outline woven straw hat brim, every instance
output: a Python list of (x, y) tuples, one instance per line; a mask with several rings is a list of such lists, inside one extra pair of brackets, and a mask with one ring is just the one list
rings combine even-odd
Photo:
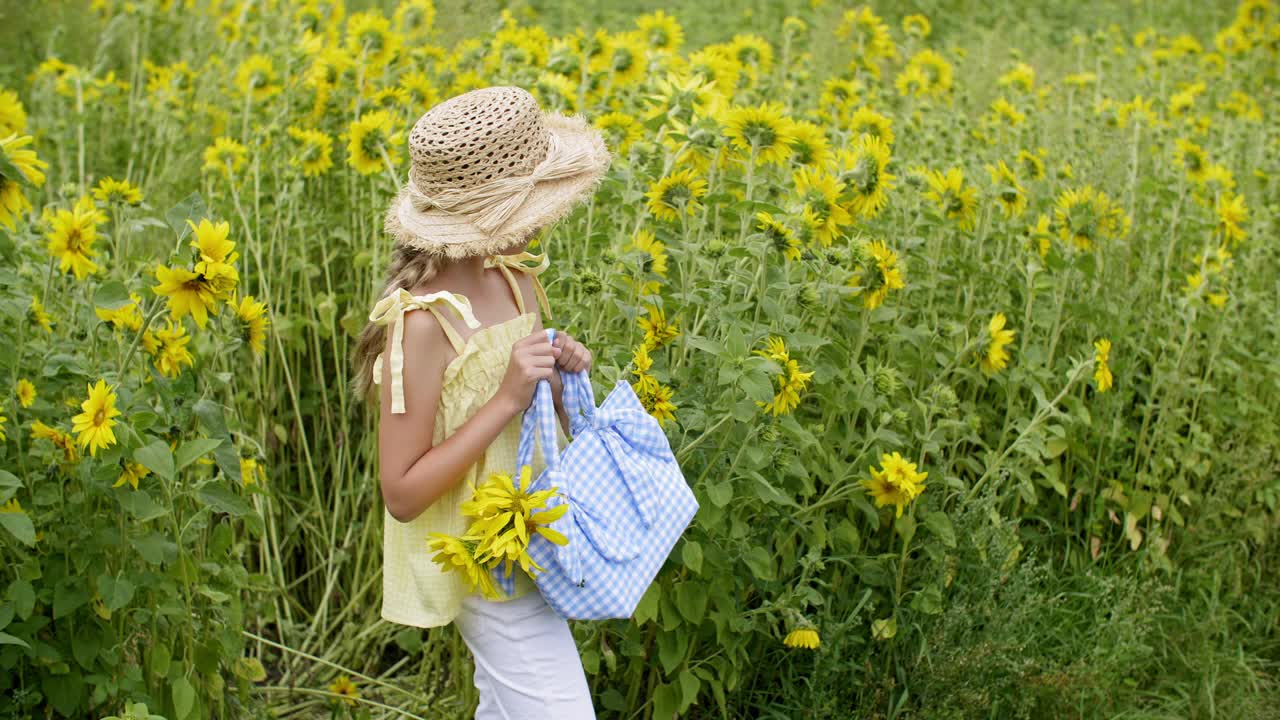
[[(435, 209), (420, 211), (412, 207), (408, 190), (403, 188), (388, 206), (384, 223), (384, 230), (402, 244), (457, 259), (498, 253), (524, 240), (533, 230), (548, 225), (565, 216), (593, 193), (605, 176), (612, 159), (601, 132), (587, 123), (582, 115), (566, 115), (544, 111), (544, 121), (549, 132), (557, 134), (566, 147), (582, 146), (590, 148), (597, 161), (592, 170), (572, 177), (537, 181), (524, 201), (501, 228), (492, 235), (486, 234), (462, 216)], [(414, 233), (404, 227), (397, 218), (403, 204), (405, 211), (415, 213), (422, 224), (431, 227), (428, 235)]]

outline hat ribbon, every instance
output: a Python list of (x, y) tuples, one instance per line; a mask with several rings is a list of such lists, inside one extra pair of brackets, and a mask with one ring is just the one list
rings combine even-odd
[[(470, 188), (448, 188), (432, 195), (425, 194), (410, 179), (406, 186), (414, 209), (421, 211), (433, 208), (455, 215), (461, 215), (486, 235), (492, 237), (495, 233), (525, 201), (537, 182), (572, 177), (592, 170), (599, 165), (591, 144), (567, 144), (555, 132), (549, 132), (547, 156), (528, 175), (501, 177)], [(406, 228), (416, 233), (429, 236), (433, 230), (429, 225), (417, 224), (412, 213), (406, 213), (402, 207), (398, 218)]]
[(545, 253), (538, 255), (524, 251), (513, 254), (498, 254), (487, 257), (484, 262), (485, 268), (496, 267), (505, 275), (512, 286), (516, 286), (511, 270), (516, 270), (529, 275), (532, 281), (537, 299), (547, 320), (551, 318), (548, 299), (544, 289), (537, 277), (549, 267), (549, 256)]

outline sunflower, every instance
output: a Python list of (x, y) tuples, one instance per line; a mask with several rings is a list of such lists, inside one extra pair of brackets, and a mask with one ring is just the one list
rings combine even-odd
[(649, 211), (656, 219), (675, 222), (680, 219), (681, 214), (692, 216), (701, 206), (698, 200), (707, 194), (707, 181), (695, 177), (692, 169), (687, 168), (678, 172), (665, 176), (652, 185), (647, 193)]
[(990, 174), (994, 193), (1003, 211), (1006, 218), (1018, 217), (1024, 212), (1028, 202), (1026, 193), (1015, 174), (1006, 164), (1003, 160), (999, 160), (996, 165), (986, 164), (986, 168)]
[(794, 121), (791, 125), (792, 146), (791, 146), (793, 161), (800, 165), (815, 167), (824, 166), (831, 158), (832, 154), (829, 141), (822, 127), (807, 121)]
[[(633, 384), (633, 389), (641, 403), (649, 414), (657, 420), (660, 426), (665, 426), (666, 422), (675, 420), (675, 411), (679, 408), (672, 402), (673, 392), (672, 388), (661, 384), (648, 375), (642, 377), (640, 382)], [(644, 382), (644, 378), (648, 378), (653, 382)]]
[(266, 303), (258, 302), (250, 295), (245, 295), (237, 302), (233, 300), (232, 304), (235, 309), (237, 317), (241, 323), (241, 338), (250, 348), (253, 353), (258, 354), (263, 353), (266, 330), (270, 320), (266, 316)]
[(123, 469), (112, 487), (118, 487), (128, 483), (134, 490), (138, 489), (139, 481), (144, 477), (148, 475), (150, 471), (144, 466), (136, 462), (130, 461), (126, 461)]
[(956, 220), (962, 230), (972, 230), (975, 224), (977, 203), (975, 187), (965, 186), (962, 169), (953, 166), (944, 172), (930, 169), (926, 176), (926, 182), (930, 190), (925, 194), (927, 198), (933, 201), (940, 212), (948, 219)]
[(638, 325), (645, 332), (644, 343), (647, 349), (656, 349), (672, 342), (680, 333), (674, 320), (668, 321), (663, 310), (655, 306), (647, 306), (647, 317), (641, 317), (637, 319)]
[(693, 123), (695, 116), (705, 116), (720, 103), (720, 97), (717, 93), (715, 81), (702, 75), (687, 70), (679, 72), (670, 72), (656, 81), (653, 91), (645, 96), (647, 120), (659, 116), (686, 124)]
[(569, 538), (549, 526), (568, 511), (568, 502), (561, 502), (548, 508), (545, 503), (559, 492), (554, 487), (530, 493), (532, 482), (532, 468), (527, 465), (521, 468), (518, 482), (505, 473), (494, 473), (481, 485), (474, 490), (472, 499), (462, 503), (460, 512), (473, 519), (462, 541), (478, 541), (473, 553), (474, 560), (492, 569), (502, 564), (508, 577), (517, 564), (531, 577), (544, 570), (528, 553), (528, 546), (533, 536), (538, 534), (554, 544), (565, 545)]
[(1016, 159), (1016, 163), (1023, 174), (1031, 180), (1039, 180), (1045, 178), (1045, 165), (1042, 157), (1047, 154), (1047, 150), (1042, 147), (1037, 149), (1037, 153), (1032, 153), (1026, 150), (1020, 150)]
[(1034, 247), (1038, 254), (1042, 258), (1046, 257), (1051, 246), (1053, 235), (1049, 217), (1043, 213), (1038, 216), (1035, 224), (1026, 226), (1026, 248)]
[(469, 592), (480, 591), (487, 599), (499, 599), (502, 595), (489, 568), (478, 562), (473, 555), (476, 542), (464, 540), (440, 533), (430, 533), (427, 547), (436, 553), (431, 560), (442, 566), (443, 571), (453, 570), (460, 573), (467, 586)]
[(1248, 219), (1248, 212), (1243, 195), (1230, 192), (1225, 192), (1219, 195), (1215, 207), (1215, 212), (1218, 218), (1216, 229), (1221, 236), (1234, 244), (1244, 239), (1246, 232), (1242, 226)]
[(9, 90), (0, 90), (0, 138), (23, 132), (26, 127), (27, 119), (24, 107), (16, 93)]
[(1063, 191), (1055, 201), (1054, 214), (1054, 223), (1062, 240), (1070, 242), (1080, 250), (1089, 251), (1102, 239), (1121, 237), (1126, 233), (1130, 220), (1119, 205), (1114, 203), (1106, 194), (1088, 185), (1082, 188)]
[(60, 209), (55, 212), (45, 211), (45, 220), (49, 227), (46, 235), (48, 252), (59, 260), (59, 270), (72, 272), (79, 281), (100, 268), (92, 259), (98, 253), (92, 248), (97, 236), (97, 226), (109, 220), (107, 215), (98, 209), (90, 196), (85, 195), (80, 197), (70, 211)]
[(861, 106), (853, 115), (849, 123), (849, 129), (852, 134), (859, 135), (865, 134), (880, 139), (886, 147), (891, 146), (895, 140), (895, 135), (892, 128), (892, 120), (886, 116), (876, 111), (869, 106)]
[(232, 174), (239, 171), (247, 161), (248, 151), (246, 147), (237, 141), (228, 137), (221, 136), (216, 138), (213, 144), (204, 150), (203, 157), (204, 162), (202, 170), (212, 172), (220, 172), (226, 177), (230, 178)]
[(847, 285), (857, 288), (854, 295), (861, 295), (864, 307), (869, 310), (874, 310), (883, 304), (890, 291), (904, 289), (905, 282), (897, 253), (888, 247), (884, 240), (873, 240), (861, 239), (856, 246), (857, 264), (854, 275), (848, 280)]
[(240, 64), (236, 74), (236, 84), (242, 96), (249, 96), (256, 103), (271, 97), (281, 90), (270, 56), (263, 54), (252, 54)]
[(931, 32), (931, 24), (927, 16), (920, 14), (912, 14), (905, 16), (902, 20), (902, 27), (905, 34), (916, 38), (922, 40), (928, 37)]
[(127, 179), (118, 181), (108, 176), (99, 181), (93, 191), (93, 196), (98, 200), (109, 205), (125, 205), (138, 206), (142, 201), (143, 197), (140, 189), (130, 183)]
[(776, 390), (774, 396), (770, 402), (757, 402), (757, 406), (764, 408), (765, 412), (777, 416), (789, 413), (799, 405), (800, 395), (807, 387), (814, 373), (801, 371), (798, 362), (790, 356), (783, 339), (775, 336), (770, 336), (766, 341), (766, 349), (754, 351), (754, 354), (771, 359), (782, 367), (782, 372), (775, 377)]
[(1185, 139), (1180, 138), (1175, 140), (1174, 160), (1184, 171), (1187, 178), (1198, 183), (1203, 182), (1207, 177), (1210, 164), (1206, 154), (1202, 147)]
[(32, 321), (38, 325), (47, 332), (51, 332), (52, 328), (52, 317), (47, 313), (39, 299), (33, 295), (29, 307)]
[(1006, 348), (1013, 340), (1016, 331), (1005, 329), (1006, 319), (1004, 313), (995, 313), (987, 325), (988, 342), (985, 349), (980, 355), (980, 362), (982, 370), (989, 375), (993, 374), (1007, 367), (1010, 355)]
[(394, 131), (394, 121), (388, 110), (376, 110), (366, 114), (349, 125), (348, 162), (359, 174), (368, 175), (386, 168), (383, 158), (385, 154), (392, 167), (400, 163), (399, 147), (402, 143), (402, 133)]
[(31, 439), (49, 439), (55, 447), (62, 450), (65, 462), (76, 462), (79, 458), (79, 452), (76, 448), (74, 438), (66, 432), (54, 427), (49, 426), (38, 420), (32, 420)]
[(1095, 354), (1094, 362), (1095, 366), (1094, 377), (1098, 392), (1105, 392), (1113, 386), (1113, 376), (1109, 366), (1109, 356), (1111, 348), (1111, 342), (1104, 338), (1094, 342)]
[(347, 23), (346, 47), (351, 56), (368, 65), (376, 68), (385, 65), (398, 51), (402, 43), (402, 36), (391, 30), (390, 21), (377, 10), (353, 14)]
[(288, 134), (299, 143), (295, 153), (290, 157), (290, 164), (301, 169), (305, 177), (313, 177), (321, 175), (333, 166), (332, 157), (332, 139), (328, 134), (316, 129), (306, 129), (290, 125), (287, 129)]
[(242, 487), (252, 484), (259, 485), (265, 484), (266, 480), (266, 472), (263, 464), (253, 457), (240, 457), (240, 470)]
[(87, 385), (88, 398), (81, 403), (82, 412), (72, 418), (72, 432), (78, 433), (78, 443), (81, 448), (88, 447), (91, 455), (96, 456), (97, 449), (109, 447), (117, 442), (112, 428), (118, 423), (112, 418), (122, 414), (115, 406), (116, 396), (112, 388), (108, 387), (101, 378), (96, 385)]
[(434, 27), (436, 14), (436, 9), (433, 0), (401, 0), (394, 15), (394, 24), (398, 31), (406, 37), (412, 39), (423, 39), (429, 36)]
[(990, 106), (991, 113), (988, 121), (993, 125), (1007, 124), (1010, 127), (1018, 127), (1025, 121), (1026, 115), (1018, 109), (1006, 99), (1002, 97), (992, 102)]
[(848, 209), (853, 214), (866, 219), (875, 218), (887, 204), (889, 190), (893, 189), (896, 177), (886, 171), (891, 158), (889, 145), (880, 137), (864, 133), (850, 147), (841, 149), (837, 154), (837, 163), (840, 169), (840, 178), (848, 192)]
[(880, 77), (880, 60), (897, 60), (898, 50), (891, 37), (889, 26), (866, 5), (855, 9), (845, 10), (835, 32), (837, 38), (848, 41), (857, 53), (856, 65), (864, 68), (876, 78)]
[(824, 246), (829, 246), (841, 228), (854, 222), (849, 211), (839, 202), (844, 190), (844, 183), (836, 176), (825, 171), (803, 166), (793, 174), (793, 181), (803, 207), (809, 209), (817, 220), (816, 238)]
[(1019, 62), (1010, 70), (998, 78), (997, 84), (1001, 86), (1013, 86), (1025, 92), (1030, 92), (1034, 89), (1035, 79), (1035, 73), (1034, 68), (1024, 62)]
[(678, 20), (659, 9), (652, 13), (642, 15), (635, 20), (635, 24), (644, 38), (649, 49), (653, 50), (676, 53), (684, 43), (684, 31)]
[(791, 228), (767, 212), (761, 211), (756, 214), (757, 223), (756, 227), (764, 236), (768, 246), (781, 253), (786, 260), (800, 260), (802, 245)]
[(166, 318), (166, 327), (153, 333), (149, 331), (144, 335), (143, 344), (154, 357), (154, 366), (164, 376), (172, 378), (179, 376), (183, 365), (189, 366), (193, 365), (193, 357), (185, 347), (191, 339), (182, 323), (175, 323), (172, 318)]
[(592, 124), (603, 133), (610, 147), (615, 148), (619, 154), (625, 156), (631, 145), (643, 138), (644, 134), (644, 128), (635, 117), (627, 113), (618, 111), (613, 111), (596, 117)]
[(820, 637), (816, 629), (806, 627), (794, 629), (788, 633), (783, 642), (788, 647), (809, 649), (812, 650), (817, 649), (820, 645)]
[(36, 389), (33, 383), (24, 378), (18, 380), (15, 387), (15, 393), (21, 407), (28, 408), (32, 405), (37, 395)]
[(743, 152), (754, 153), (755, 162), (762, 164), (781, 163), (790, 156), (792, 143), (791, 122), (786, 116), (783, 106), (776, 102), (766, 102), (757, 106), (732, 106), (724, 112), (725, 135), (732, 146)]
[(103, 321), (109, 323), (116, 329), (126, 329), (136, 332), (140, 330), (143, 319), (138, 308), (141, 298), (135, 293), (130, 293), (130, 302), (126, 303), (115, 308), (95, 307), (95, 315)]
[(328, 688), (329, 692), (340, 697), (349, 706), (353, 706), (356, 704), (355, 700), (360, 697), (357, 688), (348, 675), (342, 674), (330, 684)]
[(21, 180), (0, 173), (0, 223), (7, 227), (13, 232), (16, 228), (15, 217), (32, 207), (22, 190), (22, 182), (27, 182), (37, 187), (43, 186), (45, 179), (42, 169), (47, 167), (47, 163), (37, 157), (34, 151), (23, 148), (34, 140), (31, 136), (19, 136), (11, 134), (0, 139), (0, 153), (22, 176)]
[(613, 87), (626, 87), (639, 84), (644, 79), (647, 66), (647, 49), (645, 37), (640, 31), (628, 31), (617, 33), (609, 33), (601, 31), (597, 34), (601, 41), (601, 51), (591, 60), (589, 67), (592, 71), (612, 76)]
[(769, 73), (773, 66), (773, 50), (769, 41), (759, 35), (751, 34), (736, 34), (729, 45), (729, 53), (733, 60), (743, 67), (748, 68), (757, 76)]
[(904, 508), (924, 491), (924, 482), (929, 472), (918, 472), (916, 464), (906, 460), (896, 451), (891, 454), (884, 453), (881, 458), (879, 471), (873, 465), (870, 469), (871, 478), (859, 481), (873, 498), (877, 508), (893, 504), (896, 509), (896, 517), (901, 517)]
[(166, 297), (169, 310), (173, 320), (179, 320), (190, 313), (200, 328), (206, 328), (209, 312), (216, 307), (216, 299), (212, 290), (204, 278), (196, 273), (181, 267), (170, 268), (160, 265), (154, 271), (158, 283), (151, 289), (157, 294)]
[(900, 95), (922, 97), (945, 95), (951, 91), (954, 82), (952, 65), (941, 55), (932, 49), (924, 49), (913, 55), (903, 70), (895, 80), (895, 86)]

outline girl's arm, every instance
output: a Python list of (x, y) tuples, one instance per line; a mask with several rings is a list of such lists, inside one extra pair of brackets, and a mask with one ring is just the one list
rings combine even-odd
[(454, 486), (512, 419), (529, 405), (537, 380), (552, 378), (559, 349), (552, 346), (540, 330), (514, 343), (507, 370), (498, 391), (468, 420), (436, 447), (431, 446), (446, 360), (441, 348), (449, 346), (438, 320), (428, 312), (408, 312), (404, 318), (404, 363), (402, 371), (405, 413), (391, 414), (389, 362), (384, 362), (379, 433), (380, 483), (388, 513), (401, 522), (410, 522)]

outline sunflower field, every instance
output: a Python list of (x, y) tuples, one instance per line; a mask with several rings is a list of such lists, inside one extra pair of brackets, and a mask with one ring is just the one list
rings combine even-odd
[(609, 3), (425, 0), (53, 0), (0, 3), (0, 578), (0, 718), (471, 718), (477, 702), (470, 655), (453, 625), (425, 630), (380, 620), (382, 516), (377, 469), (377, 412), (351, 393), (352, 349), (382, 286), (390, 253), (381, 214), (408, 171), (407, 130), (434, 103), (480, 86), (520, 85), (549, 110), (582, 114), (606, 134), (614, 163), (595, 197), (539, 235), (554, 322), (593, 349), (597, 392), (627, 378), (666, 432), (701, 508), (630, 620), (572, 623), (601, 719), (692, 718), (1280, 718), (1280, 300), (1280, 3), (1126, 0), (1092, 3), (877, 2)]

